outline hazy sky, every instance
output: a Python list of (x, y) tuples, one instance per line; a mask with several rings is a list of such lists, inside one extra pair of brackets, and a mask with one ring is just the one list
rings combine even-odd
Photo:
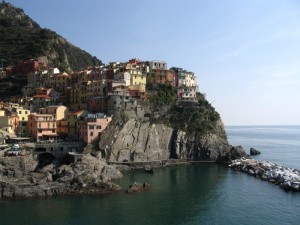
[(23, 11), (43, 27), (52, 29), (72, 43), (96, 56), (105, 63), (113, 61), (126, 61), (131, 58), (139, 58), (143, 60), (166, 60), (169, 67), (173, 66), (182, 67), (197, 74), (200, 91), (206, 93), (207, 98), (221, 115), (225, 125), (300, 125), (300, 1), (295, 0), (167, 0), (29, 0), (5, 0), (25, 10)]

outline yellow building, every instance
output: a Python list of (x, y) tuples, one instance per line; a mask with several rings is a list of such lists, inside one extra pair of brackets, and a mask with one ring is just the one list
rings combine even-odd
[(68, 103), (70, 107), (70, 110), (74, 111), (77, 110), (86, 109), (87, 107), (87, 82), (81, 82), (79, 83), (75, 83), (68, 91)]
[(19, 125), (17, 131), (17, 136), (26, 136), (27, 134), (27, 127), (28, 117), (30, 113), (30, 110), (26, 109), (25, 109), (22, 107), (17, 107), (12, 109), (14, 109), (14, 110), (17, 114), (19, 121)]
[(142, 85), (142, 84), (146, 85), (147, 81), (146, 80), (146, 73), (143, 73), (142, 69), (140, 68), (136, 68), (138, 69), (133, 69), (129, 70), (130, 76), (130, 85), (140, 85), (138, 84)]
[(86, 110), (80, 110), (78, 111), (69, 113), (67, 117), (68, 133), (68, 137), (75, 138), (79, 138), (79, 128), (80, 124), (84, 122), (86, 117), (88, 113)]

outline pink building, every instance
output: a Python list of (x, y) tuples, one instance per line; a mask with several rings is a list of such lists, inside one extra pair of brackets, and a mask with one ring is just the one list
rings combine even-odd
[(84, 123), (80, 124), (79, 131), (80, 129), (79, 135), (82, 140), (84, 140), (85, 143), (89, 143), (93, 142), (96, 138), (98, 138), (100, 134), (107, 126), (111, 121), (112, 119), (112, 117), (108, 117), (104, 114), (102, 113), (99, 113), (95, 114), (88, 114)]
[(40, 109), (39, 114), (35, 113), (31, 113), (28, 117), (27, 128), (27, 132), (29, 136), (33, 137), (36, 141), (49, 140), (55, 140), (58, 138), (57, 125), (58, 121), (59, 121), (65, 118), (68, 112), (68, 111), (67, 107), (63, 106), (48, 106), (48, 107)]
[(54, 117), (54, 115), (48, 114), (39, 114), (33, 113), (28, 116), (27, 129), (27, 131), (28, 135), (34, 138), (34, 140), (38, 141), (47, 140), (53, 140), (57, 139), (56, 125), (56, 121)]
[(194, 100), (196, 98), (196, 94), (197, 88), (196, 86), (191, 86), (189, 87), (185, 86), (181, 86), (180, 88), (179, 86), (177, 93), (178, 91), (178, 97), (179, 99), (188, 100)]

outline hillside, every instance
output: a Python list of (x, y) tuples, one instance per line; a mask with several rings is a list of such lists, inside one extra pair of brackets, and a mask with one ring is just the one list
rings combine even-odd
[(57, 67), (62, 71), (75, 71), (90, 66), (95, 66), (103, 64), (100, 60), (70, 43), (65, 39), (51, 30), (41, 28), (38, 24), (25, 14), (23, 10), (3, 1), (0, 5), (0, 52), (4, 67), (15, 64), (20, 61), (30, 59), (46, 56), (50, 66)]

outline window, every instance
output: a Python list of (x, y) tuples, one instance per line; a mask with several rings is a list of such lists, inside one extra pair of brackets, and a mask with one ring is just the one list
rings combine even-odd
[(96, 129), (101, 129), (101, 126), (99, 124), (97, 127), (96, 125)]
[(42, 130), (40, 129), (39, 128), (38, 133), (42, 133)]
[(22, 111), (19, 111), (19, 114), (22, 114)]
[(23, 116), (22, 119), (23, 122), (25, 120)]
[(63, 150), (63, 147), (60, 147), (60, 151), (63, 152), (64, 148)]
[(89, 129), (94, 129), (94, 126), (93, 125), (89, 125)]
[(28, 111), (25, 111), (26, 116), (28, 113)]
[(90, 136), (93, 136), (93, 132), (90, 132)]

